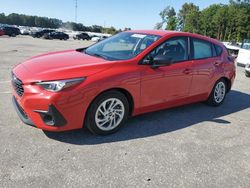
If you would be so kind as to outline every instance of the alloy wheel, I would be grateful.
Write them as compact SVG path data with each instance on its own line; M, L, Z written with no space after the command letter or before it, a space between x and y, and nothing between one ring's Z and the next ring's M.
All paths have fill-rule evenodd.
M215 88L214 93L214 99L216 103L221 103L224 99L226 92L226 86L224 82L218 82Z
M111 98L102 102L97 109L95 115L95 122L98 128L104 131L109 131L114 129L120 124L124 117L125 112L125 108L123 103L122 102L122 101L117 98Z

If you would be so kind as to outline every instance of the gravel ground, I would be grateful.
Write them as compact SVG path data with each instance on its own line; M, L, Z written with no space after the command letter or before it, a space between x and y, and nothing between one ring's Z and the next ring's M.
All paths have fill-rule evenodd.
M20 37L14 38L0 37L0 147L0 187L193 187L214 187L250 187L250 84L250 79L245 77L243 68L238 67L236 80L232 90L228 95L224 104L220 108L209 107L202 103L194 104L182 107L147 114L130 119L124 128L117 133L106 137L94 136L86 130L79 130L61 133L48 133L23 124L18 117L12 106L10 88L10 72L13 66L32 56L51 51L76 48L90 45L92 42L78 41L48 41L41 39L34 39L30 37Z

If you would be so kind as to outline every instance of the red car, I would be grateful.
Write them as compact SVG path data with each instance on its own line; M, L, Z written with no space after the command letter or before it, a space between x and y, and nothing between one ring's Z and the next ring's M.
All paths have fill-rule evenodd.
M4 35L5 34L4 30L0 29L0 36Z
M235 79L235 68L234 61L229 55L223 44L213 39L195 34L180 32L147 30L145 31L129 31L121 33L84 49L70 50L45 54L31 58L15 67L12 72L13 102L19 116L26 123L47 131L63 131L81 128L85 125L92 133L103 135L114 133L122 126L129 116L133 116L149 112L206 100L209 105L218 106L222 104Z

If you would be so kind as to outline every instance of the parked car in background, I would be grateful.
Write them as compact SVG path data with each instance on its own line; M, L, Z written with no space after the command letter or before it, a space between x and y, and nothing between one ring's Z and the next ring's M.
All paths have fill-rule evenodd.
M78 34L74 36L73 37L74 40L91 40L91 37L86 33L82 33Z
M237 59L237 64L244 66L248 64L250 64L250 39L246 39L242 42L241 49L240 47Z
M27 28L22 28L20 29L21 35L30 35L31 34L31 30Z
M0 36L4 35L5 34L4 30L0 28Z
M106 36L97 36L95 35L91 37L91 41L95 42L99 42L110 37Z
M2 29L3 30L5 35L7 35L11 37L16 37L16 36L21 34L20 30L18 30L20 29L15 27L9 26L3 26Z
M245 73L246 77L250 77L250 63L248 63L247 65L246 63L245 69Z
M62 131L82 128L84 126L96 134L105 135L113 133L119 130L129 117L145 113L196 102L205 101L210 105L215 106L221 105L231 88L235 78L235 65L223 44L216 40L196 34L172 31L148 30L132 31L123 32L86 48L50 53L34 57L15 67L12 73L13 95L13 103L21 119L26 123L47 131Z
M96 36L92 36L91 39L91 41L96 42L98 42L102 39L100 37Z
M101 36L100 39L100 41L104 40L110 37L106 36Z
M234 57L235 58L237 58L239 52L240 46L239 44L234 41L230 42L223 42L223 43L227 49L230 55Z
M50 33L55 31L56 30L45 29L44 30L38 31L31 34L32 37L35 38L40 38L44 36L45 34Z
M44 38L47 39L53 39L68 40L69 39L69 35L66 34L62 32L50 32L52 33L48 33L44 34Z

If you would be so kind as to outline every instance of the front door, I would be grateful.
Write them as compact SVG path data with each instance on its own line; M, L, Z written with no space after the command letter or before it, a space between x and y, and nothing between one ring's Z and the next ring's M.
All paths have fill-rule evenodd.
M146 60L151 59L157 55L166 55L171 58L173 63L171 65L157 68L152 68L149 61L141 61L144 62L149 62L144 64L141 73L141 107L148 107L162 104L184 98L188 96L190 87L192 80L192 72L191 67L193 62L189 60L188 45L188 41L187 37L175 37L168 40L159 46L150 53L143 59Z

